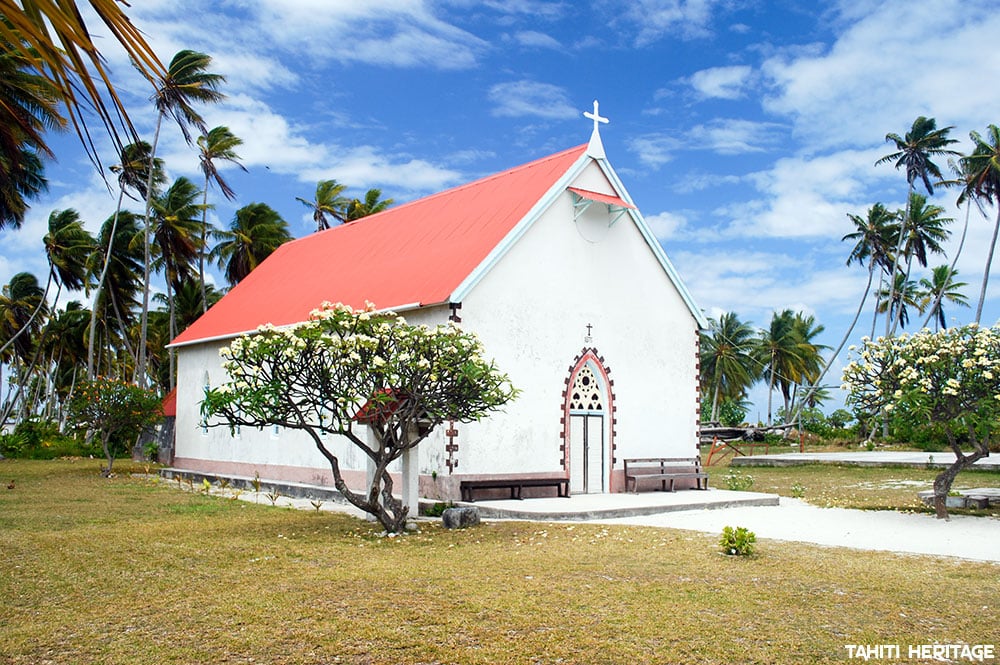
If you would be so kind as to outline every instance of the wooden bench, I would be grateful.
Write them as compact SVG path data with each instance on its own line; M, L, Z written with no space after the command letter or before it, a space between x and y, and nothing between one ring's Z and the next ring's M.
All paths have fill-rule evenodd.
M669 491L673 492L675 479L695 479L697 489L708 489L708 474L702 470L700 457L692 458L640 458L624 460L624 469L627 492L630 484L633 492L638 493L639 482L650 480L659 481L661 490L667 491L669 482Z
M473 491L479 489L510 489L510 499L522 500L522 490L526 487L552 487L556 489L559 497L569 497L569 483L568 478L561 476L500 476L494 478L465 480L460 481L460 493L463 501L473 502Z

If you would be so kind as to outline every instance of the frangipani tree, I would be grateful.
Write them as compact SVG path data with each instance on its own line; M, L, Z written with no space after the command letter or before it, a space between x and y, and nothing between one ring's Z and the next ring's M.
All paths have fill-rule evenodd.
M100 440L107 464L102 473L109 477L116 457L129 452L142 432L153 428L162 417L161 399L154 391L117 379L99 377L77 387L76 393L69 404L68 415L71 423L76 429L92 431L97 434Z
M991 430L1000 417L1000 327L984 328L972 325L935 332L925 329L915 334L872 341L866 338L858 359L851 362L844 370L844 389L849 391L847 403L869 413L886 412L914 423L937 423L942 425L950 447L956 456L956 461L936 477L934 484L935 509L939 518L947 518L946 499L956 475L989 453ZM966 432L971 453L963 450L957 431Z
M476 337L451 323L433 327L411 325L393 312L377 313L372 305L357 311L346 305L325 303L311 313L309 321L290 327L262 326L257 332L239 337L221 351L230 381L206 392L201 415L209 426L223 425L260 427L274 425L305 432L331 465L335 486L352 505L374 516L390 534L404 529L409 508L394 496L389 465L416 446L444 421L474 421L501 407L518 395L509 378L483 357L484 349ZM324 442L326 432L346 437L366 455L373 470L369 487L361 493L350 489L343 478L339 459ZM362 427L370 427L378 446L368 445Z

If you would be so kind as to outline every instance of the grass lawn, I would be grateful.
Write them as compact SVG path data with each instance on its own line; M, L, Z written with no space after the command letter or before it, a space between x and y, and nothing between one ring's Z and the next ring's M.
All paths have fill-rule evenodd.
M116 478L101 479L96 461L0 461L0 664L159 663L822 663L846 661L846 644L902 644L951 643L997 643L1000 565L762 541L753 559L719 555L715 536L665 529L517 522L494 523L463 531L445 531L434 522L422 522L419 533L393 539L379 538L373 525L339 514L277 508L179 490L175 484L128 477L129 463L123 463ZM820 494L819 474L799 481L811 492ZM854 469L856 483L872 469ZM763 476L753 489L766 489Z

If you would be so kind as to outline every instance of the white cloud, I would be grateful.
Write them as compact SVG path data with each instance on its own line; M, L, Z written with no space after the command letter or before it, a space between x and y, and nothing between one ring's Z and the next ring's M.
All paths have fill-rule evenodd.
M660 213L648 216L644 216L644 220L657 239L662 240L672 239L685 229L687 221L683 215L665 211Z
M322 179L334 178L341 182L362 183L367 187L384 185L411 192L430 192L439 190L457 181L461 174L455 171L436 166L425 160L396 155L391 157L380 153L378 148L371 146L359 146L346 150L330 151L335 156L327 163L300 171L300 181L312 183Z
M560 50L563 48L559 41L547 34L536 31L522 31L514 34L514 39L519 45L530 48L545 48L555 50Z
M490 100L496 104L492 112L495 116L511 117L534 116L549 119L566 119L575 117L580 114L570 101L566 90L559 86L527 80L496 84L490 88L488 95Z
M744 91L752 73L752 68L744 65L738 66L716 67L695 72L687 81L701 98L739 99L744 96Z
M866 207L874 202L866 199L877 151L846 151L815 157L791 157L778 160L772 168L749 176L765 198L735 204L728 213L732 220L730 231L738 235L755 237L806 238L813 237L838 238L846 232L846 212Z
M784 127L775 123L759 122L737 119L723 119L719 118L705 124L696 125L688 131L689 148L708 149L720 154L729 155L753 152L762 152L777 145L783 138Z
M479 53L487 48L486 42L438 17L432 4L415 0L400 3L396 0L369 0L365 2L316 0L261 0L255 7L255 20L282 47L310 58L355 62L397 67L426 67L436 69L464 69L474 66Z
M667 35L691 39L710 35L714 8L722 3L717 0L629 0L621 4L624 18L634 26L635 42L637 46L647 45Z
M675 152L683 148L682 142L675 138L660 134L651 134L630 139L627 143L629 151L637 155L641 163L655 169L672 160Z
M763 64L762 71L773 90L764 100L765 110L790 117L796 122L796 133L814 149L851 145L869 145L880 142L887 131L902 133L919 114L937 117L939 126L954 125L966 130L985 126L1000 105L1000 89L983 83L982 72L1000 71L1000 50L995 48L996 35L1000 30L1000 16L993 3L982 0L946 0L931 4L896 0L859 6L849 1L839 5L845 16L853 20L829 48L813 54L787 53L772 57ZM970 54L974 54L975 66L970 68Z

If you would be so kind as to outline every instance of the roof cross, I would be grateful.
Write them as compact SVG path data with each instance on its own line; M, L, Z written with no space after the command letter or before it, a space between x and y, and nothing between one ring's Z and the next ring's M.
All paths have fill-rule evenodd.
M599 123L607 124L609 122L608 118L600 116L599 111L599 104L597 100L593 101L593 113L584 111L583 116L589 119L593 120L593 129L587 151L590 156L594 158L605 158L605 154L599 131Z
M610 119L600 116L599 111L599 102L594 99L593 106L593 113L587 112L582 113L585 118L592 119L594 124L593 129L594 133L598 132L599 123L607 124Z

